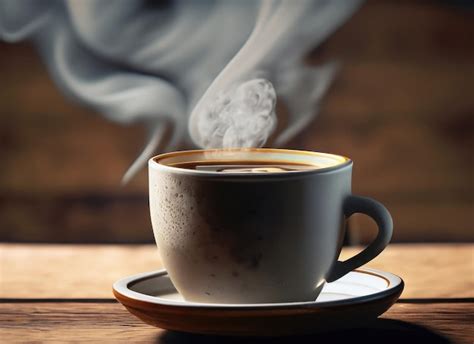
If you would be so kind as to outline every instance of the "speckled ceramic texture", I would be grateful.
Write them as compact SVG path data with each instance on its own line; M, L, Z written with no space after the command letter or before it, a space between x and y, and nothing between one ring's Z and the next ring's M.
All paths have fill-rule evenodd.
M175 287L186 300L209 303L253 303L286 302L316 299L326 280L333 280L367 262L383 250L391 236L391 227L383 224L376 241L347 266L337 262L344 234L344 221L348 204L366 205L367 200L359 199L351 195L351 182L352 162L347 158L335 155L309 152L268 149L254 149L245 151L195 151L170 153L153 158L149 163L149 180L150 212L155 238L162 261ZM218 161L223 160L289 161L317 165L315 170L277 173L224 173L192 170L173 167L178 162L211 160Z

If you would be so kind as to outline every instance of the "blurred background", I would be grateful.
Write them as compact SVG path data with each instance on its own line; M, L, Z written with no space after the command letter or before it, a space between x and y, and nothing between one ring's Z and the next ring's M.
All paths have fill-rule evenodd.
M375 0L366 2L344 26L308 56L307 62L312 65L339 58L342 68L326 97L314 122L286 147L336 153L351 157L354 161L353 192L380 200L387 206L394 218L394 242L474 242L473 206L474 30L474 7L472 1L419 1ZM148 212L147 177L145 169L126 186L119 185L123 174L142 148L146 132L139 126L120 126L66 98L52 82L35 49L27 43L14 44L0 43L0 242L135 243L154 242ZM365 243L375 234L375 225L365 217L356 215L349 220L351 243Z

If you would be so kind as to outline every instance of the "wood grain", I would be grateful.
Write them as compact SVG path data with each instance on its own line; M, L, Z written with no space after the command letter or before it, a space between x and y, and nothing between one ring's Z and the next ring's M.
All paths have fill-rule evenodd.
M157 250L154 245L119 246L114 245L34 245L0 244L0 298L112 298L111 286L113 282L123 277L142 272L156 270L162 267ZM392 272L402 277L405 282L405 290L400 298L465 298L474 297L474 244L414 244L410 245L398 244L391 244L381 255L371 262L367 266ZM341 259L345 259L357 253L361 248L348 248L343 250Z
M355 339L359 342L398 342L415 338L418 342L443 343L448 339L457 343L470 343L474 338L472 325L474 308L472 303L438 304L396 304L376 322L360 329L351 330L305 337L294 337L270 339L217 337L188 335L165 331L148 326L132 316L120 304L91 304L67 303L30 303L14 304L4 303L0 304L0 338L6 343L57 342L123 342L185 343L193 342L202 343L295 343L293 342L309 343L347 338Z
M116 192L108 194L95 193L86 195L36 196L21 196L5 193L0 196L0 224L0 228L13 228L15 229L2 231L1 237L7 241L21 241L45 243L57 242L68 243L75 243L79 241L85 243L146 243L153 242L153 235L149 216L148 195L135 193L126 195ZM394 220L393 242L417 242L424 238L430 242L474 241L474 228L471 219L474 207L468 196L461 199L454 199L447 195L442 197L435 194L420 195L412 194L410 199L398 198L389 194L367 193L360 190L360 194L375 197L389 209ZM375 227L367 216L355 215L349 219L351 243L355 245L369 242ZM463 197L458 193L457 198Z
M2 282L0 286L0 297L28 297L39 298L43 297L64 298L113 298L111 286L114 281L125 276L145 271L157 270L162 267L157 250L155 245L121 246L89 245L14 245L2 244L0 248Z

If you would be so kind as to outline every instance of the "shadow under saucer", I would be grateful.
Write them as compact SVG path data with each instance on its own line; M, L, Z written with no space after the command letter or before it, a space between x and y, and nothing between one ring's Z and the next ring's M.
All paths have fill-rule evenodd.
M353 328L350 327L336 330L309 335L276 337L248 337L218 336L194 334L180 332L168 331L161 332L156 339L156 343L163 344L175 344L186 343L197 344L228 343L232 344L243 343L267 344L322 343L336 343L343 342L362 343L366 344L371 343L402 343L406 342L439 344L452 343L449 339L424 327L397 320L387 319L377 319L364 325Z

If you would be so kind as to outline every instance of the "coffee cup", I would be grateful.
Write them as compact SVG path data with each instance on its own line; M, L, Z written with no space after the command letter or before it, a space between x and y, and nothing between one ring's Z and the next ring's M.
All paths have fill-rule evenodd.
M200 150L165 153L149 160L149 190L151 219L156 242L161 259L175 287L187 301L205 303L249 304L311 301L315 300L326 282L332 282L373 259L386 247L392 236L392 219L387 209L376 200L351 194L352 160L338 155L304 151L262 148L255 149ZM338 261L345 232L345 220L354 213L362 213L372 217L378 227L378 234L372 243L359 253L345 261Z

